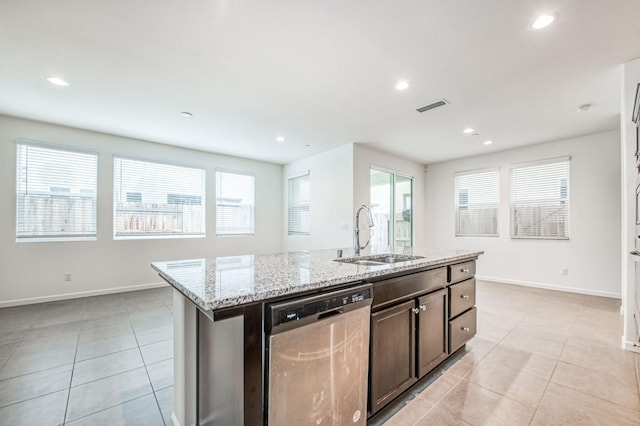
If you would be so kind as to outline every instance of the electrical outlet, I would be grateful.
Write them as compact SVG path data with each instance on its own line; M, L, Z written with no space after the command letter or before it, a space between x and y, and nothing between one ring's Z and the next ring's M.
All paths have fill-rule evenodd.
M65 273L64 276L64 281L70 282L72 280L71 275L70 273Z
M568 268L562 268L561 274L564 276L568 276Z

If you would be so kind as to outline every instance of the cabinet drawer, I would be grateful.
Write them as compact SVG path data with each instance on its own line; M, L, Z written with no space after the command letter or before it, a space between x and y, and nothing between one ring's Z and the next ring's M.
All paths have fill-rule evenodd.
M449 352L452 353L461 347L476 334L476 308L473 308L449 322Z
M475 277L467 280L450 286L449 289L449 317L453 318L475 305Z
M390 304L414 296L422 294L433 289L442 288L446 287L447 271L445 267L435 269L421 272L377 282L373 284L374 288L373 292L374 296L372 308L376 308Z
M467 262L448 266L448 279L449 283L453 283L465 280L474 276L475 272L475 261Z

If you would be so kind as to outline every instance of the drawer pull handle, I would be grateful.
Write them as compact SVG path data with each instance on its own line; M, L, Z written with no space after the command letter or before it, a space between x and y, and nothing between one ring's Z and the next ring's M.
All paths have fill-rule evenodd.
M420 310L417 308L412 308L413 313L417 315L418 313L419 315Z
M468 333L470 332L470 328L468 327L461 327L461 331L466 332L464 333Z
M469 295L463 294L459 296L461 297L459 298L464 299L469 299Z
M470 269L468 268L463 268L459 271L462 273L468 274L470 271Z
M420 310L425 311L426 311L427 308L426 305L420 305Z

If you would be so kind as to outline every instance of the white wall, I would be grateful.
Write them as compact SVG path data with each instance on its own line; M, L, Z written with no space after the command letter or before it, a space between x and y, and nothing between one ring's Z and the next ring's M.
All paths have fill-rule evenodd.
M282 187L283 194L282 201L283 220L282 224L283 238L283 251L322 249L345 247L351 246L353 191L353 144L348 144L331 150L290 163L284 166ZM288 178L308 170L310 174L310 236L288 235L287 213L288 193Z
M496 281L613 297L621 297L620 250L620 163L619 132L614 131L541 144L479 156L428 165L426 198L427 208L427 242L429 247L439 247L484 250L485 254L480 256L477 267L479 277ZM519 240L510 238L509 181L509 170L511 164L570 155L570 240ZM493 167L500 166L500 186L499 237L454 237L454 172ZM568 276L561 275L562 268L568 268Z
M636 174L634 155L636 147L635 134L635 127L631 120L637 86L640 81L640 58L622 65L621 110L621 149L623 209L622 214L622 263L623 303L625 317L624 328L623 345L629 349L633 348L632 342L636 341L636 328L633 320L635 293L635 260L627 254L635 248L635 206Z
M424 165L387 153L373 149L361 144L354 144L353 205L353 212L361 204L370 205L370 167L397 172L414 178L413 179L413 247L427 247L425 213L425 178ZM363 234L361 241L365 242Z
M425 212L424 191L424 165L380 151L369 148L361 144L349 144L285 165L283 175L283 247L284 251L341 248L353 247L353 237L354 215L356 208L362 204L370 205L370 167L374 166L414 177L414 246L419 247L425 244L425 229L423 217ZM287 228L287 178L298 174L310 170L311 229L310 236L288 235ZM365 242L365 235L361 233L361 241ZM368 248L361 253L368 253Z
M268 163L202 152L16 118L0 116L0 306L56 299L76 293L103 293L118 288L132 288L162 282L149 265L152 261L235 254L280 252L282 245L281 217L282 213L282 166ZM16 141L22 138L98 150L98 207L97 240L85 242L16 242L15 228L16 218ZM113 205L113 154L206 168L206 238L192 239L113 240L112 233ZM234 237L215 237L215 171L216 167L255 173L255 186L256 232L254 236ZM62 281L65 273L72 273L72 282Z

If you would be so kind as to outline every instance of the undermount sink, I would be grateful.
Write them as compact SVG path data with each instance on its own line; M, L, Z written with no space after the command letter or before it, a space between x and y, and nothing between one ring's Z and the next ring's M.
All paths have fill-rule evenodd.
M370 266L377 266L420 259L422 259L422 256L418 256L395 254L382 254L376 255L348 258L342 258L334 259L335 262L350 263L359 265Z

